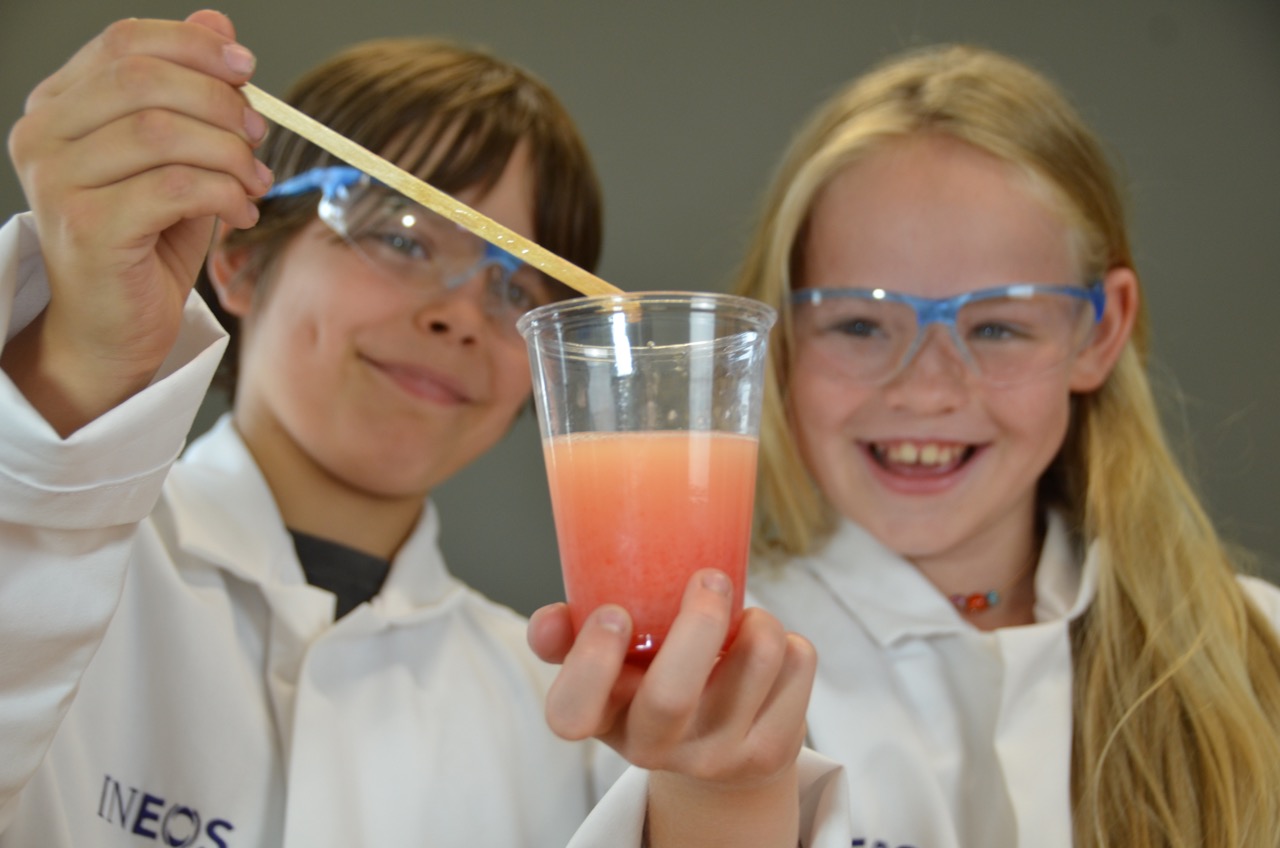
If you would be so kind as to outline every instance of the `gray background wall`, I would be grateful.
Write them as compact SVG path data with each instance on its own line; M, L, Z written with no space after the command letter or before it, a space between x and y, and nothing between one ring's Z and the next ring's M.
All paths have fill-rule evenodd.
M272 93L337 48L366 37L426 32L480 43L528 67L552 84L577 118L596 157L607 197L607 238L601 275L623 288L723 288L741 253L760 193L790 133L819 101L870 63L899 48L949 39L976 42L1027 59L1063 85L1104 138L1127 181L1139 264L1154 320L1156 367L1183 394L1183 411L1172 417L1175 434L1226 537L1257 553L1261 571L1280 580L1280 343L1280 2L1273 0L1084 0L1031 3L1018 0L708 1L532 0L528 2L365 0L219 0L260 60L255 82ZM436 493L445 517L445 546L454 570L482 591L525 612L560 597L557 559L536 428L527 416L495 451ZM109 22L120 17L182 17L197 6L168 0L0 0L0 115L6 127L20 114L25 93ZM0 214L26 207L11 168L0 169Z

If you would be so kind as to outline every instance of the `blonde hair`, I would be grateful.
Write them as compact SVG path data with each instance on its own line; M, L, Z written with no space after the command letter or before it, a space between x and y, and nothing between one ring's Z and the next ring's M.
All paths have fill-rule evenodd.
M1141 305L1134 331L1112 374L1098 391L1073 398L1073 426L1041 484L1042 505L1060 509L1079 537L1104 543L1096 598L1072 630L1075 702L1072 779L1077 844L1095 846L1271 845L1280 840L1280 647L1271 625L1244 596L1233 563L1167 444L1146 371L1147 317ZM796 136L766 197L762 221L739 276L737 292L769 302L783 314L772 340L762 433L755 546L771 559L808 553L829 535L836 516L805 468L788 423L786 399L793 342L787 320L792 277L801 277L806 219L818 193L843 169L894 140L928 132L962 140L1026 171L1047 190L1077 236L1084 270L1090 277L1133 264L1119 190L1102 148L1064 97L1042 76L1013 59L975 48L943 45L889 61L836 94Z

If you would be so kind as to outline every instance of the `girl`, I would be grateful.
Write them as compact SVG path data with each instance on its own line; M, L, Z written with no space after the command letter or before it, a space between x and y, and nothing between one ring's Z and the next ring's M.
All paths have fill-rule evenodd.
M797 136L778 174L737 288L786 312L771 346L772 383L762 441L754 599L813 642L821 658L808 718L810 744L847 767L857 845L964 846L1037 845L1273 845L1280 833L1280 592L1239 575L1165 443L1145 371L1148 332L1118 190L1097 141L1051 84L1018 62L982 50L943 46L892 60L834 96Z
M0 585L0 845L293 845L564 845L616 769L592 747L559 740L542 719L550 672L526 648L523 621L453 580L439 555L430 490L493 445L528 399L531 375L514 320L530 308L567 294L560 286L282 131L253 155L267 128L236 90L254 66L225 16L202 11L183 23L132 20L114 24L35 90L11 137L11 151L33 211L4 228L0 318L9 329L0 359L0 539L5 570ZM525 73L481 53L411 38L359 45L304 76L290 97L299 107L579 265L594 266L601 240L599 188L575 127L551 93ZM202 288L232 330L233 411L174 464L226 338L192 289L217 216L221 221ZM639 796L640 818L597 820L595 841L639 843L646 798ZM800 721L813 662L774 670ZM786 636L772 622L746 643L778 654ZM718 603L714 580L690 586L690 607ZM653 798L651 812L679 822L681 797ZM682 769L678 748L650 753L654 769ZM676 679L676 692L697 702L702 682ZM729 763L723 788L732 797L738 775ZM677 828L653 844L684 844ZM795 823L777 842L795 845ZM676 650L700 649L696 633Z

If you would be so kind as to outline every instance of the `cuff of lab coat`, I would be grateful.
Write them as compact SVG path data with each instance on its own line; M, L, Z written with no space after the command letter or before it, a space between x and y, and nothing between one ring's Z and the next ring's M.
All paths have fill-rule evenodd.
M180 452L226 344L226 334L194 291L185 305L181 330L174 348L149 387L63 440L5 375L0 371L0 520L29 526L62 529L94 528L136 522L151 512L170 465ZM34 230L22 215L0 230L0 326L7 327L6 339L31 320L48 301L47 284Z
M808 748L803 748L798 759L800 798L801 845L807 848L848 848L852 840L852 826L847 775L840 764Z
M841 765L807 748L801 751L798 760L800 799L801 845L805 848L848 848L852 837L847 780ZM598 803L570 843L569 848L641 848L648 795L648 771L633 767L626 771Z
M568 848L641 848L647 804L648 786L648 771L630 766L598 802L570 842Z

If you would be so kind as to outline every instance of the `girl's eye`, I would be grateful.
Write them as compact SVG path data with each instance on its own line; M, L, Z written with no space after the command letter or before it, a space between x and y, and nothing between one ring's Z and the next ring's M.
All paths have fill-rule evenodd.
M849 318L834 324L830 329L834 332L857 338L868 338L883 333L880 324L873 320L865 318Z
M975 325L969 333L970 338L981 341L1015 340L1027 337L1027 334L1012 325L993 322Z

